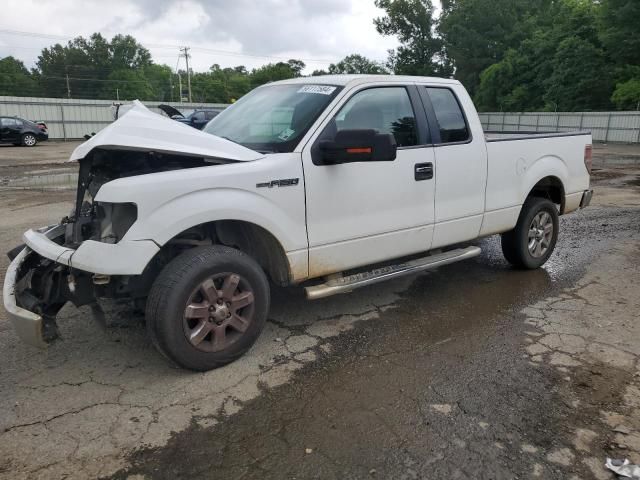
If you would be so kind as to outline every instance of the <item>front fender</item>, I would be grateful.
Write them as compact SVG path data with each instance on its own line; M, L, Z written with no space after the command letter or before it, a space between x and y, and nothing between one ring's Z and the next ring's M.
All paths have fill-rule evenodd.
M307 248L304 212L304 199L300 198L296 205L283 206L278 202L257 193L240 189L219 187L191 192L172 199L137 220L122 240L133 240L152 239L161 246L180 233L196 225L221 220L236 220L249 222L259 226L270 232L280 243L286 252ZM269 192L276 199L281 199L282 192L275 190Z

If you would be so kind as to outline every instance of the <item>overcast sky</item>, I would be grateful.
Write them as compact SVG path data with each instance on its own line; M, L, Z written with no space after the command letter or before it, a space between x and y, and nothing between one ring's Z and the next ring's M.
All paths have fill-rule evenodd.
M56 36L47 38L0 33L0 58L12 54L32 67L42 48L57 42L67 43L62 39L99 32L109 38L118 33L131 34L151 51L155 62L168 64L174 69L178 58L177 45L193 46L191 62L195 70L204 71L215 63L225 66L245 65L249 68L289 58L302 59L307 65L306 73L323 68L351 53L359 53L379 61L386 60L388 49L397 46L396 38L380 37L373 25L373 18L383 13L374 6L373 0L105 0L100 1L60 0L3 0L0 18L0 30L11 30Z

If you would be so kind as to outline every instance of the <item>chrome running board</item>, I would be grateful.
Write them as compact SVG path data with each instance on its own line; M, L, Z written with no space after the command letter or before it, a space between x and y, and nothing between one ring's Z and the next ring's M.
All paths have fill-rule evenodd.
M411 274L468 259L478 256L482 252L479 247L471 246L463 249L458 249L425 257L399 264L382 267L369 271L331 279L325 283L305 288L307 298L313 300L351 291L358 288L406 275Z

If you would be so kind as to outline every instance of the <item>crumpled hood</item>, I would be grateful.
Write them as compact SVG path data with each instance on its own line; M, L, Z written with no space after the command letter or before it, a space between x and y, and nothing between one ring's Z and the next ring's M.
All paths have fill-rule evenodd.
M142 150L198 156L206 158L236 161L253 161L264 157L264 154L252 150L230 141L201 131L150 111L140 102L136 100L126 112L117 120L75 149L70 157L70 161L76 161L86 157L91 150L100 147L105 148Z

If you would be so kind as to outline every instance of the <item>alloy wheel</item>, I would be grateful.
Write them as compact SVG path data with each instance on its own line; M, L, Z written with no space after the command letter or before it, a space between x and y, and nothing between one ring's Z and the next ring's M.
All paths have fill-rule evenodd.
M550 214L544 210L535 215L529 228L528 237L528 252L535 258L539 258L545 255L551 245L554 229L553 220Z
M184 310L183 327L186 338L196 349L208 352L216 352L224 349L239 340L249 327L253 320L254 312L254 295L250 284L240 275L233 273L221 273L206 279L197 287L190 297Z

